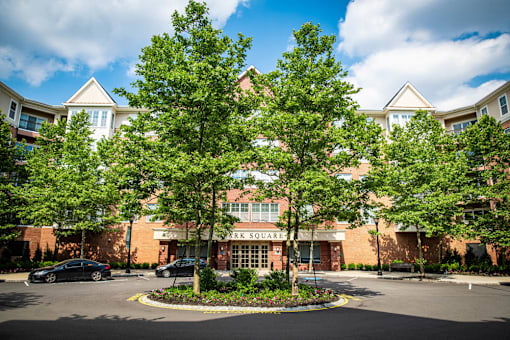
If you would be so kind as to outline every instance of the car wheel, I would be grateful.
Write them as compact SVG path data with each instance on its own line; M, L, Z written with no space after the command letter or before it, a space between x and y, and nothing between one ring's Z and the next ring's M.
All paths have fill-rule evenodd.
M47 283L52 283L56 282L57 277L55 273L49 273L45 276L44 281Z
M102 273L100 271L96 271L91 274L91 275L92 280L95 281L100 281L102 278Z
M168 270L164 270L162 273L163 277L168 278L170 277L170 271Z

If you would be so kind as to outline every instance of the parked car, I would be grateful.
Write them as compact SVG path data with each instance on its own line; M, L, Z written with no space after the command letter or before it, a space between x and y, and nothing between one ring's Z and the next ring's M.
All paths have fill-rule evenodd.
M106 277L111 277L110 265L99 263L91 260L83 259L72 259L63 261L52 266L32 270L29 274L28 278L30 282L42 282L53 283L57 281L74 280L82 280L91 279L95 281L99 281Z
M184 259L179 259L172 262L168 264L160 266L156 268L156 276L163 277L167 278L173 276L193 276L195 260L194 258L182 258ZM206 262L204 259L200 259L200 269L206 268Z

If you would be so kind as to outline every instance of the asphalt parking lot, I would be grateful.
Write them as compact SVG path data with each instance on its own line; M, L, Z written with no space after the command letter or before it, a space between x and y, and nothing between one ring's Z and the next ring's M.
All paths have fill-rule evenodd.
M472 285L471 289L466 285L424 282L379 280L355 278L323 278L318 285L334 289L339 293L349 296L349 302L340 308L311 312L271 314L217 313L163 309L139 304L137 297L153 289L170 286L174 280L154 277L132 277L94 282L65 282L50 284L0 283L0 339L48 338L55 339L71 337L75 339L105 337L122 338L218 339L228 337L235 339L337 339L341 338L390 339L476 339L490 337L501 339L510 339L510 286L486 286ZM177 278L177 283L191 283L191 278Z

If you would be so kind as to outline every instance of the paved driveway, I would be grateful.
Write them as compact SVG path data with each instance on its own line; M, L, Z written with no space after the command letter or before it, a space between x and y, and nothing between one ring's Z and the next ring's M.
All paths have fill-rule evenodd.
M355 278L330 278L319 281L319 285L332 288L351 297L345 306L329 310L302 313L261 314L211 313L169 310L142 305L133 297L138 294L170 285L171 279L153 278L127 278L98 282L76 282L49 284L0 283L0 339L23 339L32 337L54 339L72 339L105 337L116 338L226 339L338 339L342 338L389 339L489 339L510 339L510 286L483 286L473 285L471 290L465 285L422 282L392 281ZM190 282L188 278L179 278L177 282Z

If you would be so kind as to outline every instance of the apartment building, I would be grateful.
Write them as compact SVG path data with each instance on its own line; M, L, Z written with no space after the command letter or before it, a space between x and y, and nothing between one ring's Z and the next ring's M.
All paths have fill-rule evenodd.
M219 269L228 269L238 267L249 267L259 269L283 269L288 257L285 244L286 234L274 226L279 216L287 207L285 201L273 201L255 202L244 196L240 197L238 189L228 192L226 201L221 203L223 208L240 219L234 231L224 239L215 238L213 245L213 266ZM86 110L89 114L95 138L111 137L122 124L128 124L128 117L136 117L138 109L118 105L96 79L91 78L74 95L61 105L48 105L25 98L0 82L0 107L10 125L16 140L25 139L30 147L34 142L43 119L53 124L57 119L66 119L77 111ZM384 131L391 131L392 126L405 124L416 110L427 110L449 131L457 134L485 114L493 116L510 132L510 116L508 102L510 95L510 81L472 105L448 111L438 111L409 81L403 85L381 110L359 110L381 126ZM367 231L375 229L374 219L369 218L361 228L348 229L349 225L342 221L336 221L332 228L324 229L318 228L313 235L313 261L317 270L340 270L342 264L353 263L376 264L376 238ZM136 262L165 263L183 255L184 247L179 246L179 240L185 239L185 229L181 227L169 228L163 225L163 220L144 215L134 222L131 238L132 259ZM398 226L381 224L381 259L384 264L396 259L411 261L417 257L416 234L412 229L403 230ZM86 248L89 257L104 261L126 261L127 251L125 244L127 223L122 223L116 232L89 236ZM18 249L27 248L33 256L37 248L42 250L53 249L55 242L52 227L35 228L30 226L20 226L22 233L18 240ZM300 269L308 268L312 231L301 231L299 237L301 241L299 255ZM469 246L477 252L484 252L485 248L474 241L447 240L443 240L443 248L456 249L463 255ZM439 239L422 237L426 249L425 258L430 262L437 262ZM341 176L347 180L362 180L369 168L369 163L363 163L357 168L346 169ZM79 246L79 238L70 237L63 241L61 251L63 257L71 256ZM244 72L239 79L240 87L247 88L251 85L247 76ZM270 181L272 177L254 172L251 176ZM157 201L149 202L149 209L156 207ZM240 171L235 176L247 176L248 172ZM488 249L489 254L495 259L493 251ZM201 253L205 257L205 246Z

